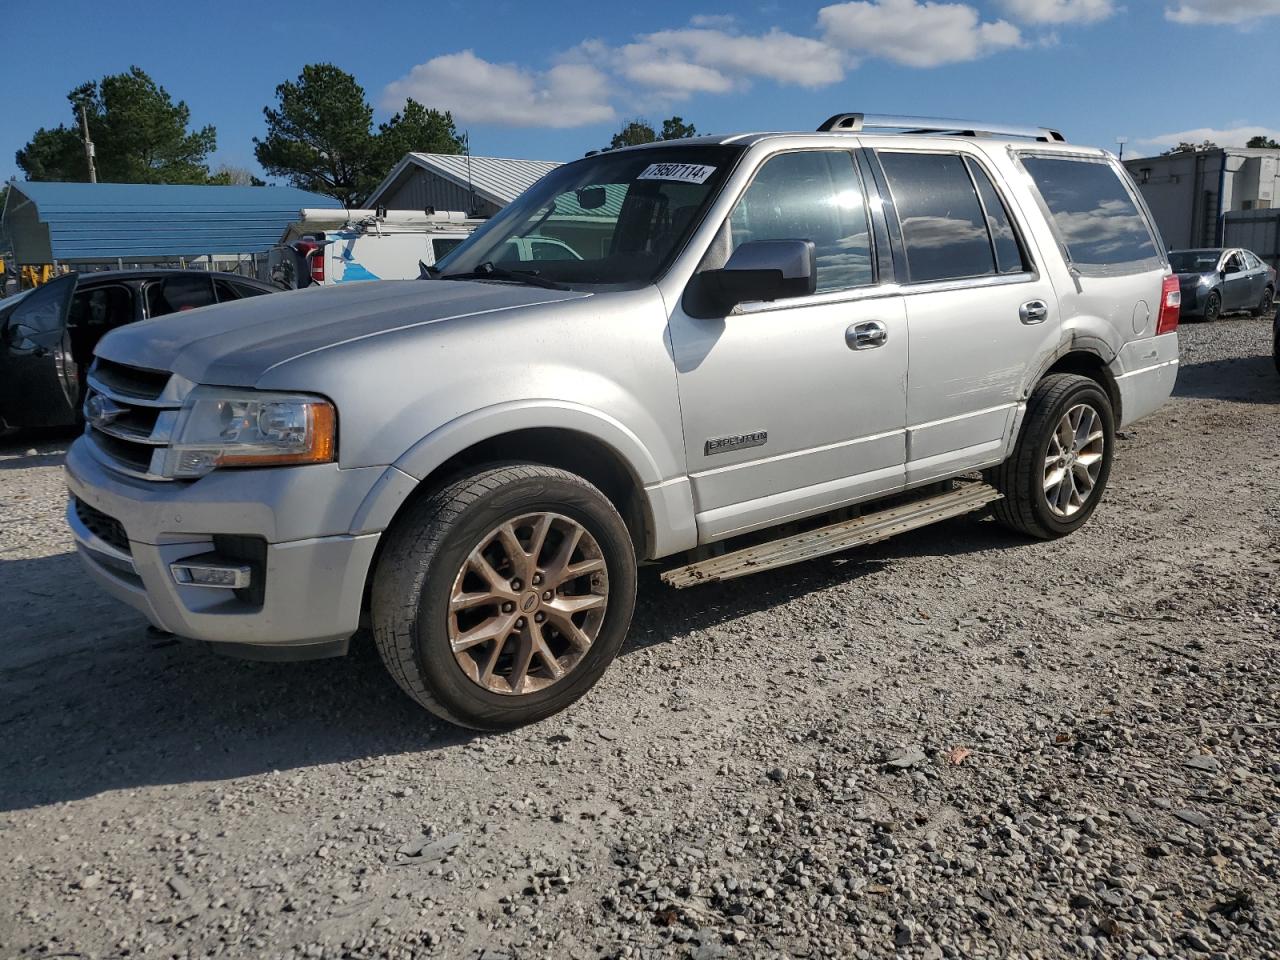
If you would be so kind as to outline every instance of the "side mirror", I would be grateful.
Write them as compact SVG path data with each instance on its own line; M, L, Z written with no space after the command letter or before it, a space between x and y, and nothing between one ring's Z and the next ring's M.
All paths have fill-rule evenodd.
M696 294L703 312L710 316L722 316L743 302L779 300L810 295L816 291L816 251L814 243L808 240L765 240L744 243L735 250L722 268L704 271L696 277Z

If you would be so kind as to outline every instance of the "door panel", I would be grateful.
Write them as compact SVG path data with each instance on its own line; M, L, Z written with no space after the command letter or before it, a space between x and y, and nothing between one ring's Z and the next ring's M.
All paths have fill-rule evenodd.
M686 452L702 539L708 540L901 487L906 447L904 433L908 333L902 298L888 296L864 300L769 309L715 320L699 320L678 310L671 323L685 431ZM865 350L852 350L845 341L851 326L870 321L883 322L889 334L883 346ZM758 446L740 447L717 441L765 433Z
M845 150L786 151L765 159L723 226L702 267L717 267L743 241L805 239L815 243L818 295L790 300L742 305L727 316L699 319L676 306L669 327L680 392L688 467L702 543L901 488L905 455L907 336L905 309L900 296L876 288L875 249L864 191L852 153ZM854 327L875 322L888 334L878 346L854 337Z
M67 318L78 279L74 273L53 280L22 295L0 302L0 418L12 426L37 427L67 425L75 422L78 403L77 379L67 327Z
M1252 286L1251 279L1245 267L1243 258L1239 252L1233 252L1226 257L1223 268L1226 274L1222 284L1223 292L1223 308L1227 310L1238 310L1250 305L1252 298Z
M952 151L912 152L883 150L877 154L890 193L909 282L904 292L909 333L910 368L907 397L907 484L918 484L1000 460L1028 371L1057 346L1062 326L1051 282L1033 271L1025 243L1013 226L1007 202L977 158Z

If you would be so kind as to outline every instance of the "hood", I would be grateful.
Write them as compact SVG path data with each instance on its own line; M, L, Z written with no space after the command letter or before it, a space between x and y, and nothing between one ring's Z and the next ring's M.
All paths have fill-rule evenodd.
M317 287L240 300L130 324L105 335L95 350L96 355L124 364L177 373L197 383L251 387L267 370L298 357L417 325L442 333L444 323L464 321L466 317L591 296L583 292L551 290L509 283L481 281L408 280Z

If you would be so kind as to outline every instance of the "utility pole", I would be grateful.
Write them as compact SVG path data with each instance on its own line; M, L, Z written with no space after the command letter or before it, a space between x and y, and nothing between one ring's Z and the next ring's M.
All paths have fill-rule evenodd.
M1128 140L1128 137L1117 137L1116 140L1119 146L1119 154L1118 159L1123 162L1124 147Z
M97 180L95 162L95 150L94 145L90 137L85 103L81 102L80 107L81 131L88 168L90 182L96 184Z

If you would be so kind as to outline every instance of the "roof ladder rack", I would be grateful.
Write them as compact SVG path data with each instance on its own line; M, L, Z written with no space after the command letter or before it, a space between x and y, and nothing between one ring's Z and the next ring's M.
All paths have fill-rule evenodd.
M818 127L818 132L841 132L854 133L873 130L888 130L909 134L942 133L970 137L1002 137L1031 139L1047 142L1067 142L1062 133L1053 128L983 123L965 120L851 113L841 113L830 117Z

